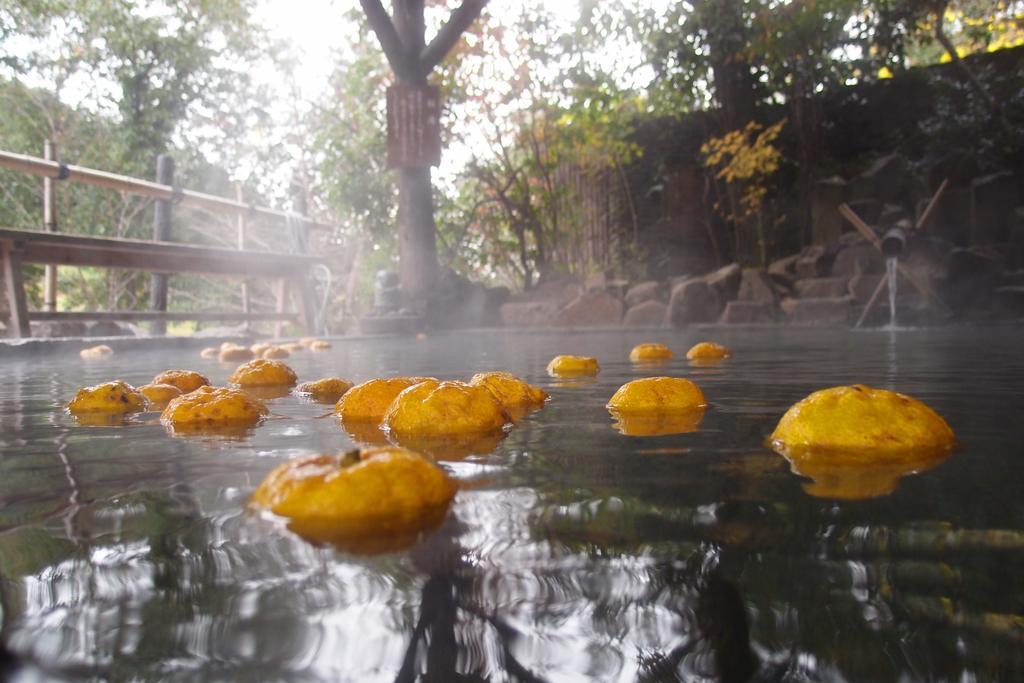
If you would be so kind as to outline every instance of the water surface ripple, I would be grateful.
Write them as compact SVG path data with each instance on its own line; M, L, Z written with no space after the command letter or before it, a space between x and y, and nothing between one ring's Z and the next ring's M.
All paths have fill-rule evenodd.
M351 441L320 405L289 397L271 401L273 418L243 438L172 438L149 414L120 427L79 427L61 409L78 387L116 378L140 385L170 366L197 369L222 384L233 368L180 351L157 356L126 352L105 363L46 357L4 361L0 386L0 634L25 680L298 681L867 681L1024 681L1024 528L1021 328L861 331L771 329L550 333L479 332L404 339L338 341L330 353L296 355L290 362L303 380L335 375L358 381L400 373L465 379L478 370L509 370L545 387L553 396L547 408L525 420L492 452L443 465L464 484L443 527L406 552L365 558L313 546L243 512L246 500L263 476L286 458L353 447ZM762 444L787 406L818 388L856 382L903 391L927 402L951 422L962 444L952 457L926 472L906 473L893 493L859 501L813 496L814 485ZM639 438L619 435L603 406L620 383L653 373L687 376L701 385L712 405L695 433ZM560 352L598 356L603 369L594 382L556 382L543 373L548 360ZM735 356L719 366L694 368L681 358L689 346L706 338L731 346ZM651 341L668 343L680 358L660 368L636 368L626 360L633 344Z

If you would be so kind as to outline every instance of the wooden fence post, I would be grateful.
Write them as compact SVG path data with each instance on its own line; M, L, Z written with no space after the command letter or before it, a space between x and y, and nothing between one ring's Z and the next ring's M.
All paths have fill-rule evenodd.
M3 263L4 287L10 310L10 316L8 320L8 328L9 336L17 338L26 338L31 336L31 331L24 285L20 250L20 246L11 241L5 240L0 245Z
M154 215L153 240L160 242L169 241L171 231L173 202L169 200L157 199L154 203ZM166 312L168 299L168 274L154 273L151 277L150 310L155 311ZM174 159L168 155L160 154L157 159L156 182L163 185L172 186L174 173ZM158 320L151 323L151 331L152 335L166 335L166 321Z
M43 213L44 231L54 233L58 232L58 225L56 205L56 180L48 176L43 178ZM51 264L45 266L44 287L44 310L51 312L57 311L58 284L58 265ZM57 161L58 152L56 143L47 139L44 143L44 158L51 161Z
M294 292L300 311L302 323L306 335L316 334L316 308L315 295L312 288L309 273L294 277L294 283L282 278L278 284L277 295L277 311L282 313L287 310L291 285L294 285ZM307 254L309 250L309 226L305 218L305 214L308 208L304 186L297 174L293 179L291 188L293 211L287 223L287 227L291 253ZM285 326L283 323L278 323L275 329L275 337L281 338Z
M293 205L293 211L298 215L293 226L293 252L305 255L310 252L310 229L305 217L308 211L308 197L306 193L306 187L302 180L300 175L296 175L292 183ZM316 311L317 307L316 298L312 284L312 277L310 273L305 273L300 277L296 279L296 294L298 298L299 310L306 335L313 335L321 333L316 327Z

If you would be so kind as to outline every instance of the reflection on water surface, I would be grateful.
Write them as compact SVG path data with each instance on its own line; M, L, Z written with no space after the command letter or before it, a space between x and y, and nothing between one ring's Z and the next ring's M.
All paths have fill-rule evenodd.
M352 438L323 407L290 395L269 401L273 417L249 434L173 438L153 419L80 427L60 409L79 386L119 377L140 385L167 366L193 367L222 384L233 368L189 354L119 354L113 364L54 359L5 360L0 395L0 592L5 646L31 675L67 680L510 681L827 681L1024 680L1024 505L1020 492L1022 421L1016 419L1024 370L1017 329L851 333L844 331L747 330L435 335L426 340L337 341L331 351L289 359L302 380L335 375L358 382L382 375L423 375L466 379L478 370L511 370L553 394L547 408L524 419L505 439L443 463L464 485L440 530L404 552L366 557L313 546L243 511L247 498L265 474L287 457L352 448ZM761 445L787 407L816 388L855 382L899 390L924 400L950 421L963 445L947 460L885 478L891 493L863 501L807 494L822 483L793 473L788 462ZM669 343L678 358L657 370L698 381L711 404L693 431L645 437L621 435L603 406L618 386L645 373L627 360L630 348L644 340ZM592 381L568 382L547 377L545 364L559 352L597 356L603 371ZM704 337L727 344L735 355L713 368L695 368L679 356ZM987 354L974 353L983 335Z

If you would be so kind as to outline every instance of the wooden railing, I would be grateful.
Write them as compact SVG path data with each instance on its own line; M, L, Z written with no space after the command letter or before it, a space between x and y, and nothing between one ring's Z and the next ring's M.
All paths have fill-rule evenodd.
M155 334L164 334L167 320L287 320L297 317L285 311L288 295L288 278L282 278L278 284L277 313L251 313L244 281L242 286L243 312L167 313L167 278L169 272L180 272L152 261L168 258L164 250L147 250L141 245L117 245L96 238L96 244L80 245L82 253L60 260L37 255L34 262L46 264L43 311L28 312L24 303L23 287L6 281L10 302L19 297L18 306L12 306L12 314L18 319L15 333L25 337L29 320L79 319L110 320L149 320ZM241 193L234 199L179 188L173 183L174 161L166 156L158 157L156 182L59 162L56 144L46 141L44 159L0 150L0 167L43 178L43 233L36 238L29 232L6 244L4 258L21 263L17 254L9 255L16 244L24 245L34 240L52 250L51 240L43 240L43 234L59 232L56 210L57 185L61 182L79 183L153 199L155 204L153 236L153 246L168 244L173 209L177 205L201 209L210 212L237 216L239 256L252 257L238 260L238 268L223 272L244 277L252 266L241 266L253 258L275 258L274 254L245 253L245 222L251 218L266 218L286 223L291 229L301 231L303 236L292 241L302 255L307 241L304 235L308 230L333 231L335 226L292 213L241 201ZM141 269L152 271L150 311L57 312L57 268L59 263L72 264L83 259L86 264L103 250L109 251L112 266L138 266L139 253L146 254ZM296 282L300 308L308 328L312 290L293 277ZM178 262L182 272L197 272L191 265ZM20 280L20 274L14 273L5 277Z
M179 188L169 184L163 184L78 166L63 164L53 160L0 151L0 167L55 180L66 180L70 182L77 182L145 197L177 203L183 206L201 208L214 212L230 213L287 220L290 216L288 212L266 207L249 204L236 200ZM334 230L333 225L312 220L304 216L291 216L293 220L302 221L309 229Z

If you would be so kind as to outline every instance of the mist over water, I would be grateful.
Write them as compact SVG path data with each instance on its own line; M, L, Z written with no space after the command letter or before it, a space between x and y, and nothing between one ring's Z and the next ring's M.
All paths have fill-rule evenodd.
M293 356L289 361L303 380L336 375L355 381L399 373L466 379L476 371L508 369L552 393L548 407L521 422L493 452L442 464L464 484L443 527L406 552L365 558L316 547L244 512L245 501L264 475L286 458L354 446L323 406L288 397L271 401L272 418L244 438L173 438L148 415L125 427L78 427L60 408L78 387L117 377L140 385L167 367L195 368L222 384L233 369L190 353L122 353L106 364L48 358L7 361L0 393L0 563L4 643L27 667L61 679L377 681L449 680L640 681L711 680L814 680L829 681L1020 680L1024 672L1017 619L1024 614L1024 505L1019 498L1021 425L1004 419L1024 375L1019 349L1020 327L982 330L963 328L850 333L846 330L732 329L441 334L424 339L339 340L327 354ZM787 407L817 388L855 382L895 389L926 401L952 424L962 445L948 460L877 481L832 481L798 476L762 443ZM701 386L712 405L694 433L638 438L617 433L603 404L624 381L654 374L688 376ZM558 353L595 355L603 370L592 382L559 382L543 374L548 360ZM646 341L670 344L678 358L664 366L637 368L626 360L631 346ZM703 339L725 343L735 355L718 366L692 367L680 356ZM875 498L840 497L842 491L874 492Z

